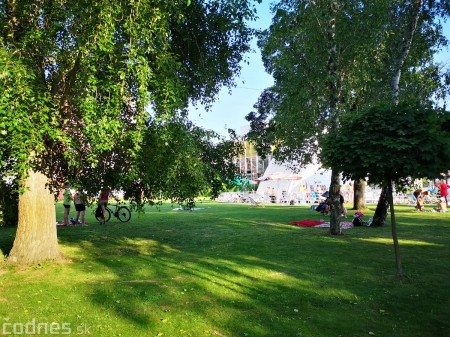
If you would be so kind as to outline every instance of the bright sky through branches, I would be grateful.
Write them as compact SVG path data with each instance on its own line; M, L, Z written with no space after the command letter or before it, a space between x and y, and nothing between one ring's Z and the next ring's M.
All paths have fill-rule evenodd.
M246 115L253 110L253 106L257 101L262 91L273 84L273 80L272 76L266 73L261 59L261 55L254 38L252 42L253 51L248 57L249 64L243 64L241 74L236 80L236 87L229 92L226 88L222 89L210 111L205 111L204 107L190 107L190 117L196 124L207 129L213 130L223 135L227 135L227 128L234 129L239 134L248 127L248 123L245 119ZM258 20L251 25L252 27L262 29L268 28L271 23L272 15L270 12L271 1L264 0L261 4L257 5L257 10ZM448 48L440 53L436 58L438 62L450 63L450 53ZM450 23L448 20L444 26L444 33L450 40Z

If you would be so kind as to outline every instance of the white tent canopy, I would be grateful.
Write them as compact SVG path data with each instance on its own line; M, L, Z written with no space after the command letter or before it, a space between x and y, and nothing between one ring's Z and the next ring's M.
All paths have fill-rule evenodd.
M322 194L329 189L331 178L331 171L322 168L320 164L311 164L301 169L296 173L286 165L281 164L272 159L267 168L263 176L259 179L260 182L256 193L262 196L268 201L271 200L277 202L292 202L298 203L314 202ZM341 182L344 189L348 188Z

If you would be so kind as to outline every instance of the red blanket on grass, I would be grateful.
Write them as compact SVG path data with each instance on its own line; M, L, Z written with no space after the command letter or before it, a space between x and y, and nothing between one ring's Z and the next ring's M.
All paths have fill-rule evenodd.
M291 222L289 224L306 227L312 227L325 223L325 221L317 220L301 220L297 221Z
M290 222L289 224L306 227L330 227L330 223L322 220L298 220L300 221ZM353 228L353 223L351 222L341 222L341 228L344 229L348 229Z

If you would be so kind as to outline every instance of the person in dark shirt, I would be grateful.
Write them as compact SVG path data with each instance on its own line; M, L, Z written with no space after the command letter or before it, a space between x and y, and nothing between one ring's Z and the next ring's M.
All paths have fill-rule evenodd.
M352 221L353 225L356 226L362 226L364 225L364 221L362 220L363 214L362 212L356 212Z

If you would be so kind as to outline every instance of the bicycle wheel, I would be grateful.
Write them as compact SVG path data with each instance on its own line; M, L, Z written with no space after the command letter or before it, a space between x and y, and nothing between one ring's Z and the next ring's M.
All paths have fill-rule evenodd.
M111 211L107 208L105 210L105 215L104 213L105 218L105 222L108 222L110 219L111 215ZM103 221L103 220L101 216L96 216L97 222L98 220L101 224Z
M131 218L131 213L129 209L125 206L120 206L122 207L119 207L116 213L117 218L122 222L128 222Z

